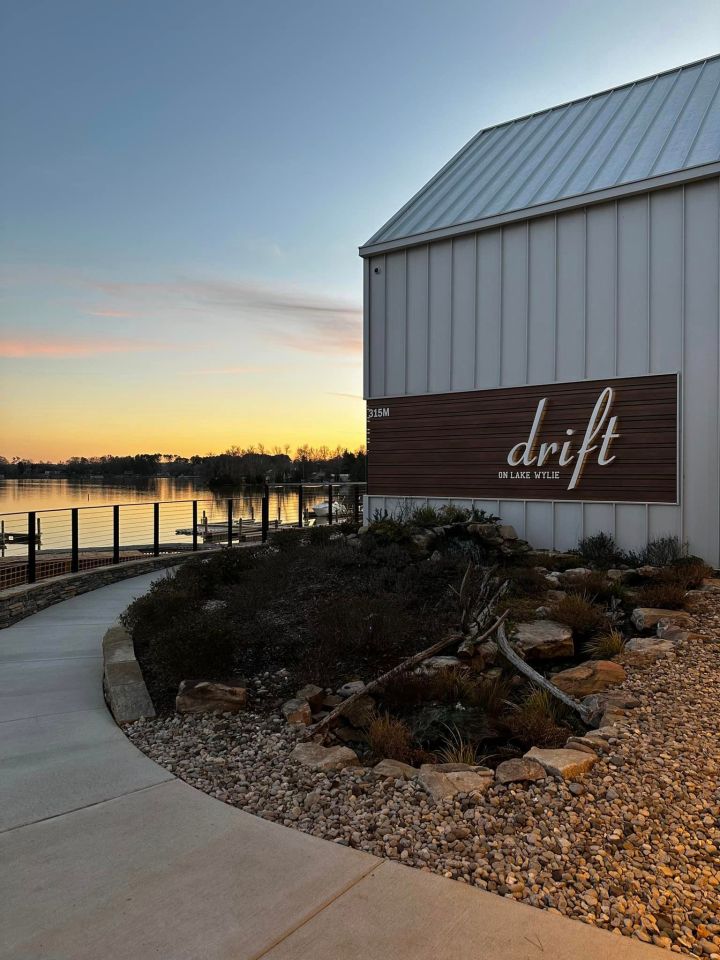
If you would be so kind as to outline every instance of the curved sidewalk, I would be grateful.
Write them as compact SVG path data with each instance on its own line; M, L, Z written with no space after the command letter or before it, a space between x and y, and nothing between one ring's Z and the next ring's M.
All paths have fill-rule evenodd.
M139 753L114 723L103 702L101 650L102 634L134 597L143 593L158 574L151 574L72 598L0 632L0 958L19 960L250 960L266 956L270 960L426 960L649 960L660 957L660 950L433 875L404 867L256 818L196 791Z

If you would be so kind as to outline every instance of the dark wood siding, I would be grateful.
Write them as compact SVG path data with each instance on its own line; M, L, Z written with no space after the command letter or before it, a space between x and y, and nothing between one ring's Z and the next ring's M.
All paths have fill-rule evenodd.
M376 399L368 402L368 493L374 496L484 498L547 500L647 502L675 503L677 499L677 376L663 375ZM612 415L617 416L619 436L609 450L616 460L605 466L598 465L597 450L589 456L577 487L567 490L575 462L560 468L554 455L543 465L511 467L506 459L514 444L528 439L539 400L549 400L537 441L561 443L570 438L576 455L598 397L606 386L614 389ZM502 472L530 471L531 477L499 478ZM537 477L537 471L559 471L559 478ZM386 411L388 416L370 416L373 411ZM565 433L569 429L575 431L571 438Z

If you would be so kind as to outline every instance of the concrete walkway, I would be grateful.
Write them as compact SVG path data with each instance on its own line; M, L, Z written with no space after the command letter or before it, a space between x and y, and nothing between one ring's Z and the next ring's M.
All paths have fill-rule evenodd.
M52 607L0 633L0 957L15 960L239 960L266 957L270 960L446 960L659 960L660 950L426 873L404 867L273 824L216 801L181 782L138 752L111 719L102 699L100 643L105 630L134 597L143 593L157 573L107 587Z

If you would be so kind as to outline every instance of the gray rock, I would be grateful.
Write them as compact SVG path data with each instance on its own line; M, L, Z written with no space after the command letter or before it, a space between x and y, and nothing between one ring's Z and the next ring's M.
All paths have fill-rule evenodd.
M670 640L665 640L654 637L643 638L641 637L628 640L624 649L624 661L631 665L644 665L652 663L656 660L674 653L676 645Z
M564 625L551 620L544 620L519 623L512 640L514 644L528 660L544 660L570 656L574 655L574 643L571 629Z
M446 669L452 669L460 666L461 660L455 656L436 656L426 659L417 670L431 673Z
M175 706L178 713L190 714L201 713L236 713L245 709L247 701L247 689L244 682L234 681L230 683L217 683L206 681L191 681L187 680L181 682L176 699Z
M498 531L499 535L505 540L509 540L511 541L518 540L518 535L513 525L505 524L499 526Z
M365 687L365 683L360 680L355 680L344 683L337 691L337 695L344 699L346 699L354 694L362 691Z
M209 613L213 613L221 611L227 607L227 603L225 601L217 599L211 599L204 602L201 608L203 612Z
M631 621L638 630L642 630L651 629L657 626L660 621L665 621L665 625L671 624L682 627L687 626L692 626L692 618L688 613L678 610L671 610L659 608L648 608L640 607L634 609L631 616Z
M327 771L338 771L348 767L359 765L358 757L352 749L342 746L325 747L320 744L312 743L301 743L296 746L290 755L291 759L314 770Z

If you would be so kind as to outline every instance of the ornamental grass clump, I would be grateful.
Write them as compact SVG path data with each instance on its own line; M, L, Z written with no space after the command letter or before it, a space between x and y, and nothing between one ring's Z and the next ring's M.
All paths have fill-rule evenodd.
M684 607L686 591L683 585L671 582L655 582L647 585L639 589L636 594L637 606L666 609L679 609Z
M549 748L563 746L571 730L566 721L566 712L562 705L544 689L533 688L519 704L512 704L507 719L508 725L514 736L524 747L536 746Z
M580 593L574 592L552 604L549 614L550 619L568 626L578 638L586 638L600 630L607 622L603 609L592 601L591 597L587 592Z
M416 752L413 747L411 730L404 721L393 717L387 712L374 716L369 725L367 733L369 746L374 756L378 759L391 759L407 763L411 762Z
M472 765L477 764L477 746L463 736L456 726L447 725L448 734L437 753L438 760L442 763L452 763Z
M586 646L587 651L593 659L608 660L622 653L625 646L626 640L622 633L616 629L612 629L604 633L599 634L591 639Z

